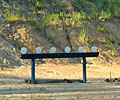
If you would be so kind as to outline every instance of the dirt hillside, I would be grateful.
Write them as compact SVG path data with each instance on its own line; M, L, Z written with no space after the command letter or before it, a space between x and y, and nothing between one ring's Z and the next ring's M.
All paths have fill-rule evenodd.
M0 66L3 67L9 67L20 66L28 64L30 64L30 60L24 60L24 61L20 59L20 51L23 46L28 48L28 53L35 53L35 50L37 46L42 47L43 51L41 52L49 52L50 48L53 46L57 48L57 52L64 52L64 48L67 46L71 47L72 51L70 52L78 52L78 47L80 46L84 46L85 50L85 52L90 52L90 50L92 46L97 46L99 53L100 51L100 55L97 59L91 58L88 59L88 63L94 62L100 64L106 64L110 65L115 64L120 64L120 19L112 16L109 13L106 17L106 13L98 16L94 20L94 13L90 15L88 13L81 10L78 10L78 5L70 0L67 1L63 0L60 1L56 0L54 2L50 1L51 2L47 1L43 2L44 1L38 1L34 2L30 0L25 0L27 1L22 0L18 1L12 0L13 1L7 0L1 0L0 7ZM55 59L54 60L48 59L50 60L40 60L40 63L53 63L58 64L63 63L61 64L74 63L79 63L81 59L63 59L59 60ZM86 7L90 5L92 6L89 8L84 8L90 11L95 6L94 3L81 1Z

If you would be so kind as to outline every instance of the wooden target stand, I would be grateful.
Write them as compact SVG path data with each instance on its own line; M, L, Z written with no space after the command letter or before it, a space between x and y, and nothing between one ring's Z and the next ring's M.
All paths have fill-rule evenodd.
M52 53L38 54L21 54L21 59L31 59L31 83L34 84L35 84L35 59L41 59L56 58L83 58L83 83L86 83L86 57L98 57L99 53L100 52L88 52L86 53Z

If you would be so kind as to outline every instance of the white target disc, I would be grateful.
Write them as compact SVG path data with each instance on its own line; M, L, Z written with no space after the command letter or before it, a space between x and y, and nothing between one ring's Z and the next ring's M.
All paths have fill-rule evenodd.
M97 52L97 48L98 47L94 46L91 48L91 52Z
M54 47L53 46L50 50L51 53L55 53L56 52L56 48Z
M71 52L71 48L67 46L66 48L65 46L65 53L70 53Z
M78 49L78 52L81 53L84 51L84 47L80 46Z
M27 52L27 48L26 47L22 47L21 50L21 54L26 54Z
M43 48L38 47L36 48L36 52L37 54L41 53L42 49Z

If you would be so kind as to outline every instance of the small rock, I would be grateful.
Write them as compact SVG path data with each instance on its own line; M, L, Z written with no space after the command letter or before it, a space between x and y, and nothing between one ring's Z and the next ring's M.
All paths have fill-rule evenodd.
M103 81L107 82L111 82L111 80L110 79L106 79Z
M0 70L4 70L1 66L0 69Z
M64 82L67 83L72 83L72 81L67 79L64 79Z
M118 78L114 78L114 80L118 80Z

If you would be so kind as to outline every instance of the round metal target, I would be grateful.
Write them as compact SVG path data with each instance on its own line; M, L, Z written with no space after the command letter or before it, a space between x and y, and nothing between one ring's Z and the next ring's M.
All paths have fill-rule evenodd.
M21 50L21 54L26 54L27 52L27 48L26 47L22 47Z
M97 48L98 47L94 46L91 48L91 52L97 52Z
M36 52L37 54L41 53L42 49L43 48L38 47L36 48Z
M80 46L78 49L78 52L81 53L84 51L84 47Z
M51 53L55 53L56 52L56 48L54 47L53 46L50 50Z
M71 52L71 48L67 46L66 48L65 46L65 53L70 53Z

